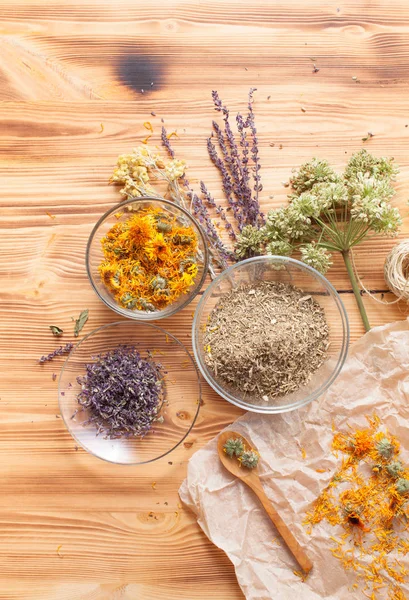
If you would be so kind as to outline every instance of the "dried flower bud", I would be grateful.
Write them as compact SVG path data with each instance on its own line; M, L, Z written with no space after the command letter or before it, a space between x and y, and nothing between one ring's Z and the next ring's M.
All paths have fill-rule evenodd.
M252 257L261 254L261 246L264 236L263 231L251 225L248 225L243 228L241 232L237 237L235 249L235 253L238 258L241 259Z
M327 182L333 182L337 181L338 177L327 161L314 158L309 162L304 163L300 168L290 179L290 183L293 189L299 194L312 188L316 183Z
M403 469L402 463L399 461L394 461L392 462L386 466L386 469L389 475L394 478L398 478Z
M224 451L228 456L232 458L234 456L239 457L243 454L244 450L244 444L240 438L229 438L226 442L223 447Z
M392 443L385 437L384 437L377 443L376 447L378 452L383 458L390 459L392 456L394 452L394 447Z
M409 491L409 480L404 478L399 478L397 482L396 483L396 490L400 495L404 495L408 493Z
M259 460L259 454L252 450L248 450L250 451L244 451L240 457L239 456L239 461L240 461L242 465L250 469L257 467Z
M332 263L331 256L326 249L321 247L314 242L312 242L301 247L300 246L301 257L304 262L308 265L314 268L320 272L324 273L328 270Z

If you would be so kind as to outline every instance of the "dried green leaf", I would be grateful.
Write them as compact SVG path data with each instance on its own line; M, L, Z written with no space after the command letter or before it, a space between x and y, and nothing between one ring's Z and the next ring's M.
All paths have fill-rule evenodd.
M89 311L90 310L86 309L81 312L79 316L76 320L75 323L74 332L74 336L77 337L84 326L88 319Z
M50 326L49 326L51 330L53 335L57 337L61 336L63 334L63 330L57 326L52 325Z

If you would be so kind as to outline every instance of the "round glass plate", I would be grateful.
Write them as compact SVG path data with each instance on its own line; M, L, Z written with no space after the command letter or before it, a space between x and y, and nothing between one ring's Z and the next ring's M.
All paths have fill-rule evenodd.
M194 361L184 345L174 336L153 324L128 321L122 321L100 327L83 338L70 353L62 369L59 381L59 405L64 422L72 436L85 450L99 458L115 463L132 465L146 463L159 459L174 450L186 437L195 423L200 407L201 393L200 376ZM128 438L106 439L102 434L98 435L95 425L83 425L89 416L86 411L75 412L80 408L77 400L77 396L81 388L76 379L85 374L85 364L95 361L95 357L123 345L135 346L143 358L147 358L147 351L152 352L154 361L161 364L165 373L164 380L164 400L159 416L163 418L163 422L155 421L150 431L142 438Z

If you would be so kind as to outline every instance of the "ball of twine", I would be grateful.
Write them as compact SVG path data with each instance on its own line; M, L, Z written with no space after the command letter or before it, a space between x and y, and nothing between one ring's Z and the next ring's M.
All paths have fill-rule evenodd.
M387 256L384 267L384 276L388 287L394 295L398 297L398 299L404 299L409 302L409 240L404 240L393 248L388 256Z

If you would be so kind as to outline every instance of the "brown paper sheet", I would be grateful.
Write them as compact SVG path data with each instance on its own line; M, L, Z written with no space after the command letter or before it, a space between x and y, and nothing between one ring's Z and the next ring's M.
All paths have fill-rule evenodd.
M180 498L197 515L198 523L211 541L226 553L234 565L238 581L248 600L301 600L365 598L361 591L354 590L355 574L345 572L339 560L331 554L329 537L337 531L325 522L315 527L309 536L302 522L311 505L329 481L340 461L329 451L333 436L332 423L339 429L367 427L365 416L376 412L384 425L401 441L401 459L407 463L409 458L409 321L405 320L373 329L352 346L345 366L339 377L323 397L298 411L270 416L247 413L228 428L242 432L259 450L261 455L260 476L266 493L300 542L306 549L315 567L305 582L293 573L298 567L253 494L247 487L224 470L218 459L215 440L196 453L189 462L187 478L180 488ZM399 555L399 561L409 569L409 556ZM409 594L409 587L406 583L401 589ZM325 473L317 473L316 469L325 469ZM302 458L302 447L307 457Z

